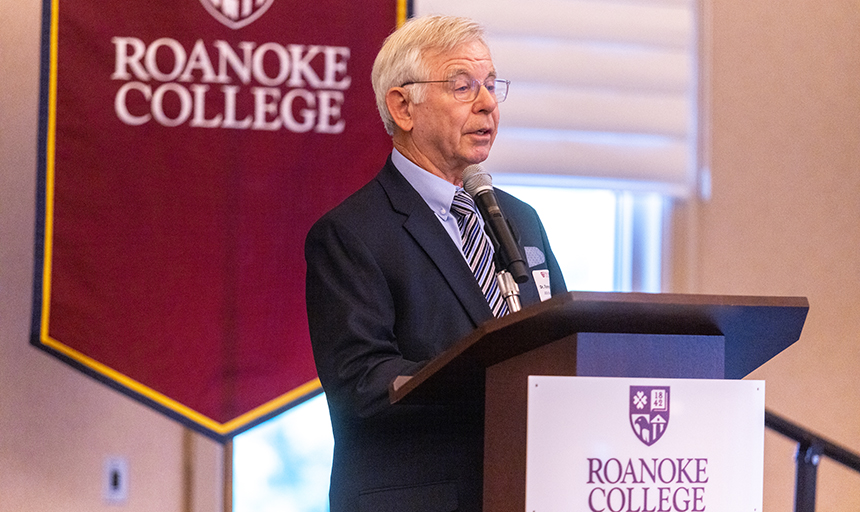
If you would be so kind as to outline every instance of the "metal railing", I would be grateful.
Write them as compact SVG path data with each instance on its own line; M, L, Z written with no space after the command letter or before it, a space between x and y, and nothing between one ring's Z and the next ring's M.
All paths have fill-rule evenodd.
M794 512L814 512L815 504L818 466L822 457L827 457L855 471L860 473L860 455L855 453L788 420L770 411L765 411L765 426L797 442L795 493Z

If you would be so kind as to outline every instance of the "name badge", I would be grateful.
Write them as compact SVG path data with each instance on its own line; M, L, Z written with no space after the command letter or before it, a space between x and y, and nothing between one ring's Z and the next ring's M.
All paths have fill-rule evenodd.
M533 279L537 287L539 295L541 301L545 301L551 298L551 293L549 271L544 269L545 270L533 270Z

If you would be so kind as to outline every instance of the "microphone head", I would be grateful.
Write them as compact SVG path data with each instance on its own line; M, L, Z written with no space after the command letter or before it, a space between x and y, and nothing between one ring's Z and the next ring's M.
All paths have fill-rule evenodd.
M464 168L463 177L464 188L469 195L474 197L479 193L487 189L492 189L492 178L490 174L484 170L482 166L478 164L474 164Z

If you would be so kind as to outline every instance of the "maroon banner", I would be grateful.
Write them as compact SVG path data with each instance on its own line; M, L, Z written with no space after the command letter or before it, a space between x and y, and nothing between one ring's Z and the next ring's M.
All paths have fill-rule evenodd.
M40 192L32 343L216 439L224 440L318 392L305 315L303 242L306 232L318 217L372 177L392 147L377 113L370 83L371 64L383 40L396 26L398 4L393 0L363 2L272 0L131 0L117 3L91 0L47 0L44 11Z

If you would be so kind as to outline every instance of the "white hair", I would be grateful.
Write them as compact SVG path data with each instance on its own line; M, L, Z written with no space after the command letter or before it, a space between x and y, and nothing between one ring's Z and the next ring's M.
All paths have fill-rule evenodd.
M463 44L477 41L488 48L483 27L471 19L451 16L434 15L415 18L409 20L386 39L374 62L371 78L378 109L386 130L391 136L397 126L387 107L386 100L387 92L394 87L399 87L408 82L427 80L432 70L427 69L425 61L426 54L430 51L442 52L449 51ZM415 86L411 92L411 99L415 104L424 100L424 87Z

